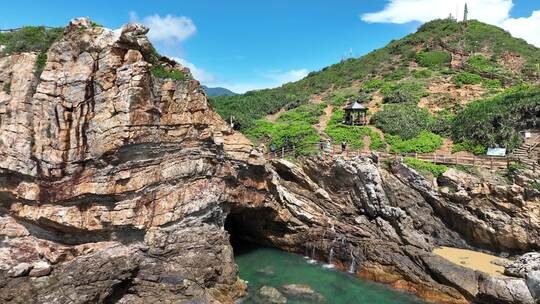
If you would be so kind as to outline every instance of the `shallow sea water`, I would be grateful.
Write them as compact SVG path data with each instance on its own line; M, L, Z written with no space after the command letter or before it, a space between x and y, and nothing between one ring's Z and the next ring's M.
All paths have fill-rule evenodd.
M240 270L240 277L248 282L248 288L249 296L240 303L245 304L251 304L260 303L251 298L262 285L270 286L278 289L287 284L304 284L310 286L326 299L323 303L334 304L416 304L425 303L412 295L394 290L382 285L357 278L350 274L334 269L320 263L309 263L309 260L302 256L284 252L270 248L253 248L238 253L235 258ZM314 300L287 297L287 304L312 304Z

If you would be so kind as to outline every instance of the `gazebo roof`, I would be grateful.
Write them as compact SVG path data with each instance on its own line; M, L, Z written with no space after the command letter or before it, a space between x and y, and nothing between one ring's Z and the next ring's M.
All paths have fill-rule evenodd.
M345 107L344 106L344 110L360 111L364 111L368 108L361 103L357 101L353 102L355 103L350 104Z

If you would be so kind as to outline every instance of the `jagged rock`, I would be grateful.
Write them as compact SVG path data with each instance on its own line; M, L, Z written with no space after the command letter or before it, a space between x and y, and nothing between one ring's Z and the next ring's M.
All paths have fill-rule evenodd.
M261 304L265 303L272 304L283 304L287 303L287 300L276 288L268 286L263 286L257 290L257 294L255 298L254 299L256 303L260 303Z
M488 304L493 303L531 304L535 304L536 302L532 296L524 280L512 278L488 277L482 277L479 283L479 293L478 298L480 302Z
M8 275L12 277L19 277L28 275L28 274L32 268L32 265L28 263L20 263L9 270Z
M529 290L534 299L538 302L540 299L540 271L535 270L528 273L526 279L526 283Z
M32 269L29 274L30 277L39 277L46 276L50 274L52 269L50 265L46 262L40 261L41 262L34 263Z
M407 166L397 164L386 169L367 157L350 160L314 157L302 159L298 164L283 160L265 161L244 136L233 131L211 108L202 89L186 68L168 59L155 57L142 25L128 24L118 31L92 26L89 19L75 19L65 30L64 37L50 48L43 72L36 78L36 53L18 54L0 58L0 83L10 83L11 92L0 92L0 303L67 303L77 299L77 303L144 303L171 302L231 303L245 295L246 285L238 276L229 235L296 252L314 251L316 258L327 260L330 250L337 266L345 269L354 255L358 274L411 292L438 303L463 303L482 300L503 303L527 302L525 278L499 279L488 277L477 278L478 292L475 286L475 275L467 271L461 280L456 274L464 269L435 260L429 253L435 246L480 247L497 251L520 252L537 250L540 245L537 200L527 195L524 187L497 187L457 172L448 173L439 183L449 190L445 193ZM28 277L23 275L12 277L10 270L22 263L31 265L40 261L51 265L45 277ZM157 79L149 72L156 63L186 73L186 80ZM234 222L239 231L224 231L225 222ZM535 289L535 277L526 278L531 290ZM460 203L454 203L451 193L459 193Z
M325 298L321 294L315 291L312 287L308 285L298 284L290 284L286 285L283 285L281 289L282 293L292 298L299 298L303 300L308 300L312 303L325 303Z
M530 252L525 254L524 254L516 259L510 264L505 267L505 274L512 276L517 277L525 278L528 273L535 271L540 271L540 252Z

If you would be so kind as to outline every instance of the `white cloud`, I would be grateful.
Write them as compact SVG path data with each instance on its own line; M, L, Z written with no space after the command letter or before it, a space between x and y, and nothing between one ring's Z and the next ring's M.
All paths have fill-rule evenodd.
M297 70L292 70L283 72L278 70L276 71L270 71L266 73L263 74L264 77L273 80L277 83L279 83L279 85L299 80L307 76L309 72L307 69L299 69Z
M526 18L510 18L506 20L502 23L502 27L507 30L515 36L523 39L527 41L532 44L540 47L540 9L532 13L530 17Z
M148 34L149 39L154 42L161 42L170 43L181 42L192 36L196 31L197 29L192 19L184 16L175 16L169 14L163 17L156 14L154 15L144 17L140 20L135 12L129 12L131 22L139 22L149 27L150 30Z
M172 59L176 61L185 67L188 67L190 70L195 79L199 81L204 84L215 82L216 79L214 75L204 69L198 67L194 64L184 59L176 57L172 57Z
M414 0L389 0L384 9L378 12L364 14L360 17L363 21L371 23L394 23L401 24L414 21L425 22L439 18L446 18L451 14L459 19L463 19L464 5L468 3L469 19L476 19L491 24L499 26L509 31L513 35L524 39L531 43L540 46L540 11L534 11L530 17L526 18L510 18L510 11L513 6L513 0Z
M457 0L390 0L383 10L378 12L365 14L361 16L362 20L367 22L400 23L400 24L414 21L425 22L439 18L446 18L451 14L459 18L463 18L463 13L466 1L469 9L469 19L477 19L489 23L498 24L505 20L509 17L509 12L513 5L512 0L477 0L473 1Z

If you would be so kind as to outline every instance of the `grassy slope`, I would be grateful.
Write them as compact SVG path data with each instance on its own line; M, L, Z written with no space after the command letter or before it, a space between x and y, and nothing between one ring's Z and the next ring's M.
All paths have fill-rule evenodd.
M260 119L283 108L292 109L306 102L314 95L319 95L328 105L341 106L350 98L358 98L372 101L375 95L382 97L382 104L375 105L382 111L373 116L375 125L386 133L385 140L392 152L431 152L442 145L442 137L450 137L459 142L465 142L457 150L465 148L480 153L488 146L499 144L512 148L518 144L514 132L499 133L497 127L480 129L484 134L463 135L468 126L462 124L472 121L462 118L473 112L460 106L478 98L478 93L485 98L512 93L512 87L525 82L539 82L540 49L528 44L523 40L514 38L502 29L473 20L465 24L449 20L437 20L423 25L417 32L395 41L360 58L353 58L312 73L300 81L286 84L279 88L249 92L243 95L211 98L212 104L223 117L235 116L248 136L257 141L261 141L262 135L272 128L280 128L280 138L295 137L299 143L298 119L293 126L282 120L278 127ZM335 141L345 140L352 146L362 147L364 136L370 136L372 149L384 148L385 144L377 135L366 128L342 126L334 121L324 132ZM313 120L303 122L303 130L309 133L310 142L314 140ZM493 115L475 115L477 122L492 126ZM467 100L459 100L459 94L448 93L458 90L470 93ZM442 87L445 91L432 93L427 89L434 85ZM417 127L408 129L401 126L404 120ZM419 109L417 104L424 99L423 107L429 109L431 113ZM342 115L336 107L333 120ZM509 122L508 124L517 128L522 126ZM291 130L296 134L288 134L287 128ZM506 100L516 100L506 96Z
M320 71L311 73L305 78L296 82L286 84L278 88L248 92L242 95L211 98L211 102L216 110L224 117L235 116L243 128L251 127L255 121L265 116L276 112L285 106L292 106L306 102L313 95L348 87L354 82L365 82L375 78L382 78L386 81L395 81L407 76L410 72L407 67L413 62L417 61L419 54L423 51L449 51L442 49L441 44L452 51L456 49L467 52L482 52L490 55L488 61L493 63L507 53L518 55L524 60L525 64L520 71L505 71L505 75L500 76L515 78L517 82L530 77L537 79L540 60L540 49L528 44L523 40L514 38L502 29L476 21L469 21L466 25L450 20L436 20L423 25L418 31L399 40L390 42L386 47L374 51L362 57L350 59L330 66ZM467 70L480 72L477 66L466 65ZM429 83L432 78L428 77L421 82ZM435 69L432 65L426 69Z

